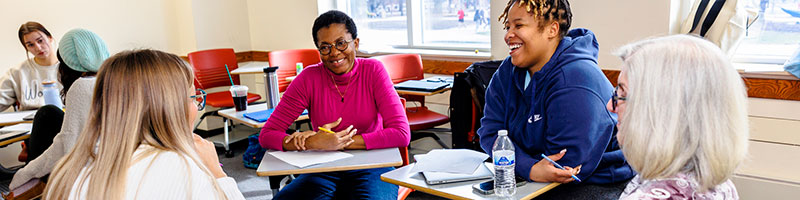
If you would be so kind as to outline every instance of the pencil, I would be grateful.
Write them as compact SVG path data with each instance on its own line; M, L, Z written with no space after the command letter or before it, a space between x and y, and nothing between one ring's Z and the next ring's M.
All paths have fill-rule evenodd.
M336 133L328 129L322 127L318 127L319 130L329 133L334 134Z
M553 164L555 166L560 169L565 170L562 166L551 159L544 154L541 154L542 157ZM571 175L573 179L574 179L578 182L582 182L581 181L577 176L573 175Z

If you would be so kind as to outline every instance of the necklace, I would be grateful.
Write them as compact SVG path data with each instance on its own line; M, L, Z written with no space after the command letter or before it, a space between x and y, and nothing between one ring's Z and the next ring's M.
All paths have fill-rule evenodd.
M349 77L348 76L347 86L348 84L347 89L346 87L343 94L339 89L338 86L335 81L333 76L330 73L329 75L331 78L332 82L341 98L341 102L344 102L344 97L346 93L349 88L349 85L352 78L353 75L354 77L354 74Z

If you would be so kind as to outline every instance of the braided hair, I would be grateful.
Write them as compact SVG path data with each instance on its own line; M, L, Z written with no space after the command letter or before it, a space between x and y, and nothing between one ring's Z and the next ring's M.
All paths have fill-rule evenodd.
M547 22L557 21L559 25L559 35L562 37L566 35L568 30L571 25L572 15L570 5L568 0L509 0L507 5L498 20L503 24L507 24L510 8L516 4L521 8L525 8L527 12L533 14L534 17L544 19L539 21L538 26L541 30Z

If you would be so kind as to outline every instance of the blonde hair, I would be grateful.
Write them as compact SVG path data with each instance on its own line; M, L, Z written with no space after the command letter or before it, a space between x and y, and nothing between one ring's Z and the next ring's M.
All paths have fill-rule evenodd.
M127 172L129 167L143 157L168 151L190 157L192 161L184 161L188 167L188 162L195 162L212 182L217 190L218 199L226 198L208 169L202 165L194 147L189 113L192 102L188 96L193 80L193 72L184 61L175 55L155 50L135 50L118 53L106 60L99 71L87 123L74 147L55 167L43 196L47 199L66 199L73 195L79 195L83 189L87 190L87 199L124 199ZM134 153L140 144L152 145L151 150L134 157ZM71 194L73 185L77 187L76 194ZM86 167L86 173L80 173ZM190 196L192 191L187 191Z
M728 180L736 168L744 159L747 153L749 133L747 115L747 94L742 79L721 50L712 43L697 37L685 35L675 35L639 41L623 47L616 53L624 60L622 69L628 79L626 107L619 133L623 153L629 163L642 179L653 179L670 177L680 173L686 173L694 177L700 185L700 190L705 191Z

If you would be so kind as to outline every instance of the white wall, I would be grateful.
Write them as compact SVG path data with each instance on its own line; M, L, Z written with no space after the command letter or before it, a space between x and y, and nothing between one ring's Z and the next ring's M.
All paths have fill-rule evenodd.
M249 0L247 1L250 24L250 32L252 39L252 46L253 50L262 51L307 48L315 48L311 33L313 22L318 15L318 2L315 0L294 0L290 1L278 0Z
M192 38L191 32L184 31L186 27L174 25L184 22L187 17L189 6L186 0L167 1L155 0L124 1L119 0L76 0L72 1L0 1L0 34L0 73L4 74L7 69L20 63L25 59L25 51L19 42L17 35L17 31L20 25L27 21L37 21L43 24L53 35L56 41L54 47L64 33L73 28L84 28L94 31L105 40L112 54L124 49L139 48L150 48L179 53L185 52L193 46L185 44L181 38Z
M218 48L233 48L236 52L245 51L250 51L252 48L248 8L248 4L247 0L227 0L223 1L209 0L192 0L192 6L194 27L194 31L196 38L197 50L213 49Z

